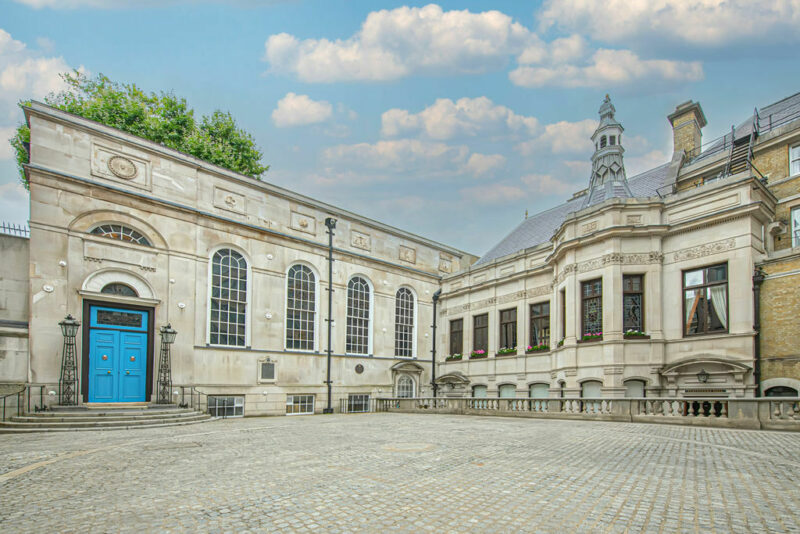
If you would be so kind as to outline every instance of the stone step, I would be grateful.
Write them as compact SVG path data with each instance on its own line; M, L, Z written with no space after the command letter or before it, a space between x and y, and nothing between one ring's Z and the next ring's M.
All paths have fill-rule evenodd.
M82 410L68 411L62 410L56 411L34 412L29 412L24 415L25 417L60 418L81 418L86 417L97 418L123 416L156 415L169 415L183 413L193 413L194 410L187 408L177 408L157 409L153 408L133 409L128 408L126 409L102 410Z
M186 411L152 414L146 413L130 413L110 414L100 417L85 414L65 416L62 414L57 414L43 417L39 415L29 414L21 416L13 416L8 419L11 422L38 422L43 423L48 422L88 422L109 421L136 420L167 420L178 419L193 415L200 412Z
M70 419L66 421L50 418L40 418L32 417L25 421L13 420L0 423L0 433L31 432L35 431L48 432L52 431L91 430L107 430L160 427L198 423L212 419L209 415L201 412L188 411L168 417L160 417L138 418L134 417L122 418L85 418L89 420L78 420Z
M58 432L83 431L129 430L136 429L170 427L202 423L211 419L209 416L193 420L183 420L165 423L141 425L116 426L108 427L104 426L88 427L79 427L71 426L52 428L32 427L28 426L14 427L9 427L4 423L0 423L0 434L16 434L25 433Z

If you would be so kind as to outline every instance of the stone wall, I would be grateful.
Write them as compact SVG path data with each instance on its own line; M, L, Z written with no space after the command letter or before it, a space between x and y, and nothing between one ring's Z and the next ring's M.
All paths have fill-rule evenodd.
M28 272L29 266L29 239L8 235L0 234L0 258L2 258L2 270L0 270L0 383L20 383L26 381L28 368L28 344L29 288Z

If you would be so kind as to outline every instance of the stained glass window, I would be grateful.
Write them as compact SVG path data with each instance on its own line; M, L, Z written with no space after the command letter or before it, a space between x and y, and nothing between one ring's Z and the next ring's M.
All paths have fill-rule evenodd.
M640 275L625 275L623 278L623 323L624 333L631 330L640 331L644 331L643 312L643 277Z
M582 335L602 333L602 279L598 279L581 283L582 307Z

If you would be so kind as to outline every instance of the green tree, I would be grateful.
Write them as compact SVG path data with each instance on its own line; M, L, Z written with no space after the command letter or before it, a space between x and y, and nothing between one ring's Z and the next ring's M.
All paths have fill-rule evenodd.
M261 164L262 153L256 145L252 135L238 127L231 114L217 110L209 116L203 116L199 123L194 119L194 111L188 107L186 100L166 92L148 94L134 84L120 84L101 74L94 78L89 78L77 71L60 75L68 87L62 91L45 97L45 102L54 107L158 143L239 173L258 179L270 168ZM28 162L27 145L30 141L30 131L26 124L18 126L16 134L10 141L15 151L22 183L28 187L23 168Z

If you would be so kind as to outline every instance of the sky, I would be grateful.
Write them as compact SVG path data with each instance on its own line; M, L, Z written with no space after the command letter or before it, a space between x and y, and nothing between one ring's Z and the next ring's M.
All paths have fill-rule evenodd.
M231 112L241 126L253 134L270 167L266 181L480 256L531 214L560 204L588 185L592 147L589 138L596 125L601 101L609 93L625 130L625 160L628 177L669 161L673 138L666 116L689 98L700 103L710 124L703 129L704 142L719 136L763 106L800 91L800 0L587 0L420 2L230 0L0 0L0 221L23 223L28 219L28 193L21 187L8 139L23 118L17 103L22 99L39 99L62 86L58 73L78 68L91 75L102 73L119 82L133 82L148 91L168 91L185 98L199 116L220 109Z

